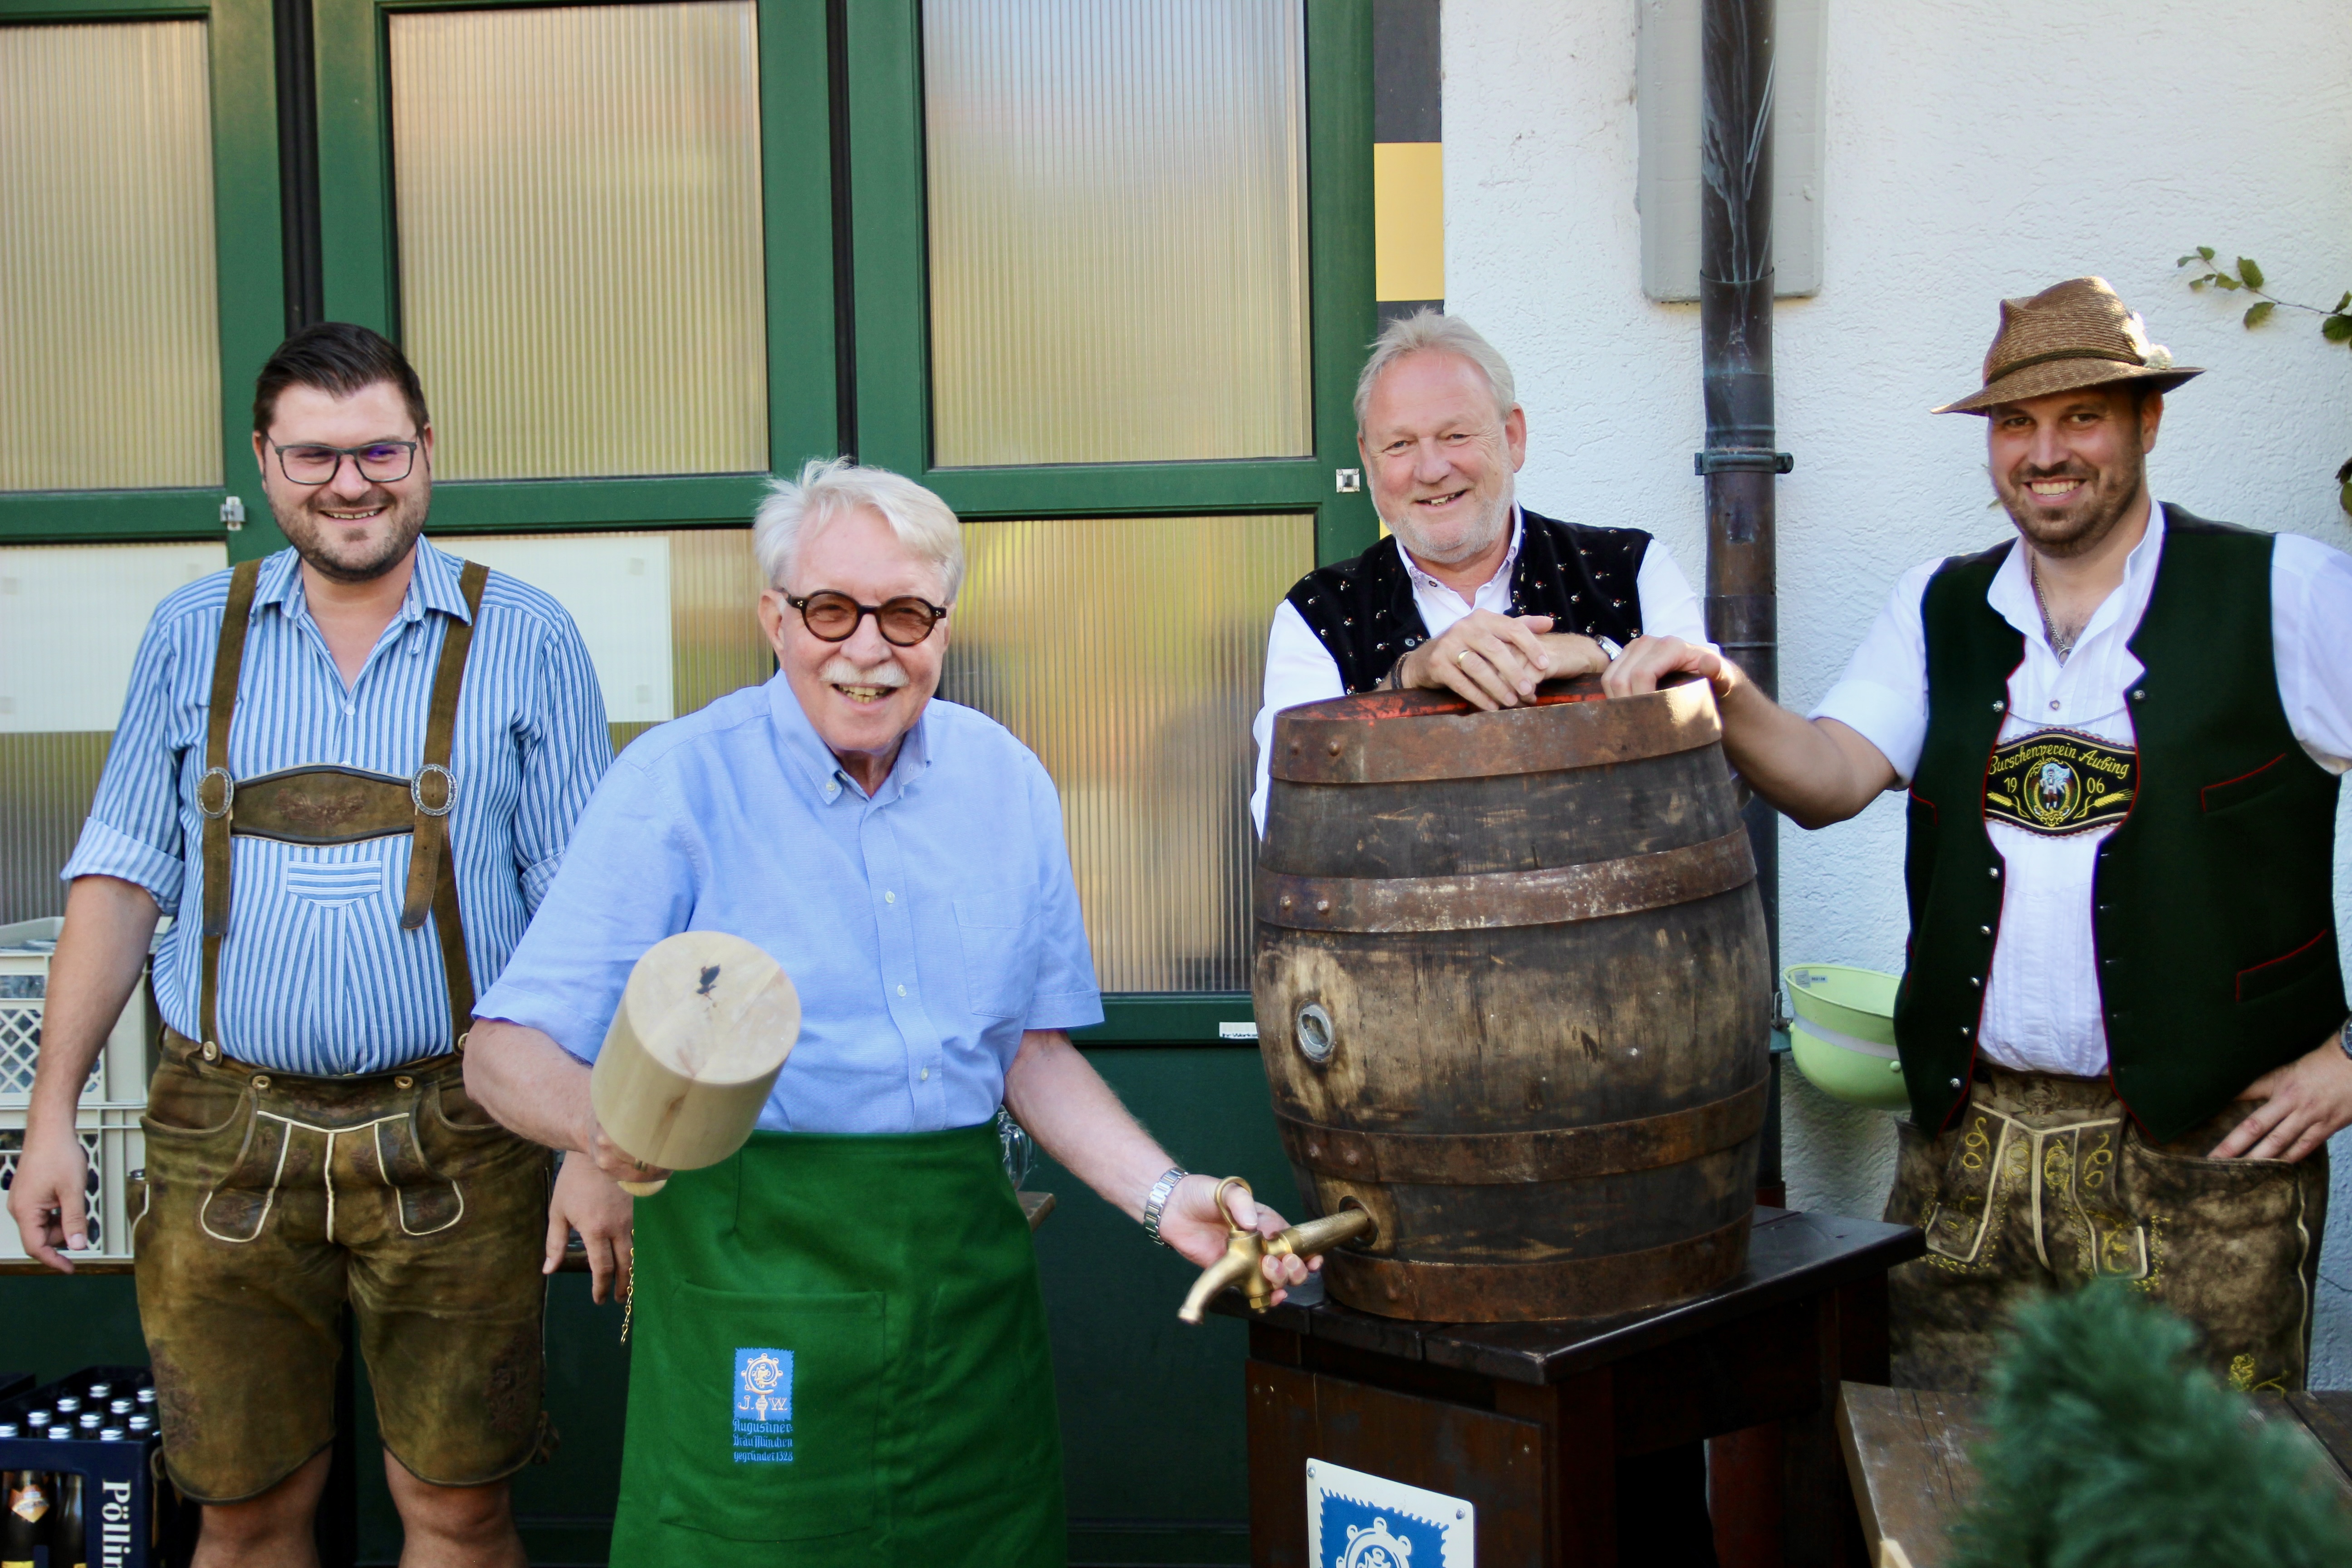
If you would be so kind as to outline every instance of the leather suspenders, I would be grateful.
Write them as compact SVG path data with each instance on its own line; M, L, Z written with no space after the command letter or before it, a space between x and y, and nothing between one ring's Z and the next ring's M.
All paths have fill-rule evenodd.
M220 953L230 919L232 837L259 837L310 845L344 844L406 833L415 837L400 925L408 931L422 928L428 910L434 917L447 986L453 1035L463 1036L475 1002L447 832L455 791L449 765L464 673L488 573L480 563L465 563L459 583L470 619L449 624L434 678L422 764L409 778L328 766L287 770L238 782L227 768L229 740L260 562L248 560L234 572L215 655L208 717L205 765L195 790L203 827L204 901L200 1017L204 1044L219 1051L217 1004Z

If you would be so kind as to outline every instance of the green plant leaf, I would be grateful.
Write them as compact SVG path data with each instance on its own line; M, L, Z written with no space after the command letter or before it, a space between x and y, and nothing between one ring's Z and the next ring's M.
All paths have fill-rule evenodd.
M2238 276L2247 287L2260 290L2264 285L2264 276L2259 265L2251 258L2240 257L2237 263Z
M2235 290L2243 287L2239 280L2225 273L2217 273L2214 279L2216 284L2226 290Z
M2202 290L2211 279L2209 276L2191 279L2189 285L2193 291Z
M2193 253L2179 258L2176 263L2176 267L2185 267L2194 262L2200 261L2200 258Z
M2325 317L2320 325L2323 335L2327 342L2341 343L2352 341L2352 315L2338 313Z
M2257 326L2273 313L2275 308L2274 303L2269 300L2262 300L2250 307L2242 318L2244 327L2251 329Z
M2334 308L2332 313L2338 314L2345 314L2348 308L2352 308L2352 290L2347 290Z
M2201 246L2197 248L2198 255L2207 262L2211 263L2214 259L2216 252L2213 247Z
M2346 512L2352 513L2352 483L2346 483L2339 491L2339 504Z

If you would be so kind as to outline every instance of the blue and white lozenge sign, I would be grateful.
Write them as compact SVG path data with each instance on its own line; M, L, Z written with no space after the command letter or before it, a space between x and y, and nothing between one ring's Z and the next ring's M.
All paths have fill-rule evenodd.
M1315 1568L1475 1568L1475 1506L1468 1501L1314 1458L1306 1464L1309 1560Z

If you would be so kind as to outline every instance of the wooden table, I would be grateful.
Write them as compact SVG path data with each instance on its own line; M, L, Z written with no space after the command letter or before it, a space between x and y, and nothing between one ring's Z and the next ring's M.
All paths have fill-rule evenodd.
M1989 1396L1872 1386L1849 1382L1840 1390L1838 1431L1874 1568L1935 1568L1949 1560L1948 1529L1974 1495L1979 1479L1969 1450L1988 1438ZM2330 1463L2352 1508L2352 1392L2321 1392L2257 1399L2253 1407L2270 1418L2292 1423L2309 1436Z
M1328 1302L1252 1313L1229 1291L1215 1310L1250 1319L1247 1405L1253 1563L1258 1568L1307 1568L1305 1463L1314 1458L1474 1501L1479 1568L1604 1568L1660 1560L1645 1550L1643 1521L1616 1518L1618 1462L1738 1432L1778 1483L1749 1487L1727 1520L1720 1484L1715 1532L1748 1541L1744 1562L1812 1565L1864 1563L1859 1522L1844 1477L1832 1414L1841 1383L1886 1380L1886 1270L1924 1251L1917 1230L1867 1221L1759 1207L1747 1269L1724 1289L1675 1307L1610 1319L1553 1323L1441 1325L1380 1318Z

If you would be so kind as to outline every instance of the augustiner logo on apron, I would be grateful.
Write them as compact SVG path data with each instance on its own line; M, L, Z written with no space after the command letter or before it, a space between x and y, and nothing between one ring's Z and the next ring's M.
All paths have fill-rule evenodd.
M794 1459L792 1418L793 1353L791 1350L738 1348L735 1353L735 1381L732 1420L733 1459L737 1463L793 1463Z
M1987 820L2007 823L2042 836L2067 836L2120 822L2128 812L2137 787L2137 752L2070 729L2042 730L1996 748L1988 772L1984 812Z

